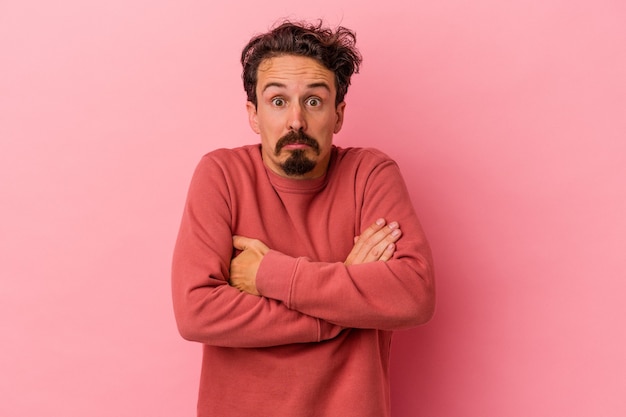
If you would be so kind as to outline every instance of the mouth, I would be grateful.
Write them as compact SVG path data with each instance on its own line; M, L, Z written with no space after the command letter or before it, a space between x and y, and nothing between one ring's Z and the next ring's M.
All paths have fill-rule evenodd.
M311 145L304 143L291 143L293 144L288 144L283 146L284 151L285 150L289 150L302 149L311 148Z
M320 151L318 142L316 140L300 130L301 131L291 131L280 139L277 143L275 149L276 156L277 154L278 156L283 149L289 151L313 149L318 155Z

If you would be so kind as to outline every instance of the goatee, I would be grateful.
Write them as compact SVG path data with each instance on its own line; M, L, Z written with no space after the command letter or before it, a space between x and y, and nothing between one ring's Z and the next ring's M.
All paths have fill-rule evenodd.
M308 158L304 149L294 149L290 154L286 161L280 165L281 168L287 176L301 176L311 171L315 168L316 162ZM304 144L309 146L318 156L320 153L319 145L316 140L305 133L301 130L296 131L291 131L279 139L275 148L275 155L279 155L283 147L292 144Z
M286 175L291 176L301 176L313 170L316 166L316 162L306 157L305 150L301 149L292 150L290 155L285 162L283 162L280 166Z

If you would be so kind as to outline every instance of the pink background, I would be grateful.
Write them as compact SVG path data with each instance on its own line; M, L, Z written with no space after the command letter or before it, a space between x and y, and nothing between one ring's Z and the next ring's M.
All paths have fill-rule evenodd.
M367 6L360 0L325 0L303 4L291 1L206 2L181 0L36 1L1 0L0 17L0 415L81 417L194 416L201 346L181 340L176 331L170 302L169 275L171 253L190 176L202 153L258 141L247 125L238 59L241 48L253 34L266 30L277 17L320 18L356 29L365 62L348 95L347 121L335 143L379 147L398 160L434 249L438 279L438 308L429 325L396 334L392 364L393 410L396 417L626 416L626 255L626 3L620 0L386 1Z

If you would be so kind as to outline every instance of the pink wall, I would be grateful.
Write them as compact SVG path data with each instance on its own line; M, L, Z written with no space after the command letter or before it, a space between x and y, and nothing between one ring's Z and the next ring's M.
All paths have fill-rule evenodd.
M245 41L281 16L321 18L357 29L365 63L349 94L346 124L337 144L378 146L399 160L436 255L439 294L437 314L429 325L397 334L392 364L393 406L396 417L626 416L626 309L624 301L626 270L626 5L619 0L391 1L366 7L360 0L325 0L299 5L292 1L247 2L225 7L222 2L158 0L61 1L3 0L0 11L0 415L82 417L193 416L201 348L178 337L170 305L168 264L192 168L205 151L257 141L247 126L237 57Z

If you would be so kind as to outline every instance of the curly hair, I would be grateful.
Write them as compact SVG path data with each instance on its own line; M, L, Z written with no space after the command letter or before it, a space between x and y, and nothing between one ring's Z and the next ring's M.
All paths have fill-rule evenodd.
M252 38L244 48L241 55L241 62L243 67L242 78L248 101L252 102L256 107L257 103L256 89L258 68L263 60L282 55L292 55L308 57L312 58L334 73L337 92L336 96L335 105L342 102L347 92L351 77L354 73L358 73L362 58L355 46L356 36L354 32L344 27L339 26L334 30L322 26L321 20L316 24L285 21L270 31Z

